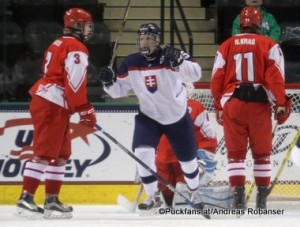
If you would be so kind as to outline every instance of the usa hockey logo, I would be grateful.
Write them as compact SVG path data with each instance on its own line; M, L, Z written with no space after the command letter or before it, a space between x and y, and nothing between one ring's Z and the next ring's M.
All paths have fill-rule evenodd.
M67 181L71 182L84 181L93 181L97 180L97 177L95 168L99 168L99 163L102 163L107 160L111 152L110 144L106 140L96 133L98 129L92 129L80 125L76 123L70 123L70 137L73 144L72 149L72 157L67 161L65 176ZM31 118L19 118L17 119L10 119L5 121L4 127L0 127L0 144L6 143L6 147L1 147L0 158L0 182L17 182L21 181L21 176L24 168L25 162L33 157L33 127ZM95 147L91 147L91 143L96 146Z
M147 88L147 89L150 93L154 93L156 92L158 87L157 84L157 80L155 75L150 75L152 76L146 76L145 79L145 84Z

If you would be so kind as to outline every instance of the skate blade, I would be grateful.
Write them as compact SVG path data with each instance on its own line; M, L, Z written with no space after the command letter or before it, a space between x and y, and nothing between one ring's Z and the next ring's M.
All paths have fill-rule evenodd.
M34 220L37 219L42 219L43 217L43 213L38 212L34 212L23 208L18 207L16 212L15 213L16 216L20 217Z
M51 210L44 210L44 216L42 216L46 219L71 219L73 217L72 212L62 212Z

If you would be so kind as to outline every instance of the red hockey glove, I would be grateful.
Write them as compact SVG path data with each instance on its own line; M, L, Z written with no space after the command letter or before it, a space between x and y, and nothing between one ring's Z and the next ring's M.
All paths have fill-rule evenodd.
M94 127L96 123L96 119L94 107L90 104L87 104L80 107L77 112L79 113L80 119L79 124L92 128L94 128Z
M286 97L286 101L284 105L282 106L276 106L275 109L275 120L277 120L278 124L279 125L283 124L288 118L290 114L291 110L292 100L290 97Z
M222 110L216 110L216 119L218 124L222 126L223 126L223 115Z

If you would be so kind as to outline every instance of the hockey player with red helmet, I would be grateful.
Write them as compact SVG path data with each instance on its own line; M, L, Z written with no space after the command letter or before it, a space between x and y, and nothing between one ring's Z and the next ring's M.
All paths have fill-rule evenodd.
M280 41L280 37L281 31L280 27L277 22L275 17L264 7L263 6L263 0L245 0L246 5L254 8L260 12L262 16L262 20L260 34L272 38L275 42L279 43ZM232 27L232 35L234 35L240 33L240 15L237 15L233 22Z
M274 100L276 104L275 113L275 119L279 125L284 123L290 115L291 101L286 95L285 90L284 60L282 52L278 44L270 38L260 35L260 29L262 17L259 11L251 7L246 7L240 12L241 24L241 33L231 37L221 44L217 51L211 79L211 90L214 100L217 120L219 124L223 125L226 148L227 148L228 168L229 181L234 193L234 199L233 208L240 209L246 209L245 198L245 187L246 169L245 162L248 145L248 140L254 162L253 172L258 193L256 199L256 208L262 209L266 209L267 189L270 183L271 171L270 157L272 148L272 134L271 105L269 101Z
M63 181L66 164L71 154L71 147L69 123L70 116L75 113L78 113L80 117L80 124L92 128L94 127L96 120L93 106L88 103L86 86L87 82L88 50L84 44L93 34L93 22L90 13L80 8L72 8L65 13L64 18L64 35L53 42L45 52L42 67L44 76L35 83L29 91L32 97L30 105L30 113L32 118L34 129L33 152L33 158L26 163L23 175L23 184L22 193L17 204L17 215L23 217L42 216L47 219L58 218L72 218L72 207L63 204L59 201L58 197ZM37 206L34 202L34 195L43 177L45 180L45 192L46 196L44 205L44 209Z

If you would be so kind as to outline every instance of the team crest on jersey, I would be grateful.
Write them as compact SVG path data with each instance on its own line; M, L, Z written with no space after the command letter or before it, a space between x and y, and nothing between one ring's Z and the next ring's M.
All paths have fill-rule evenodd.
M155 93L157 90L157 80L155 75L150 75L152 76L146 76L145 79L145 84L147 88L147 90L151 93Z

